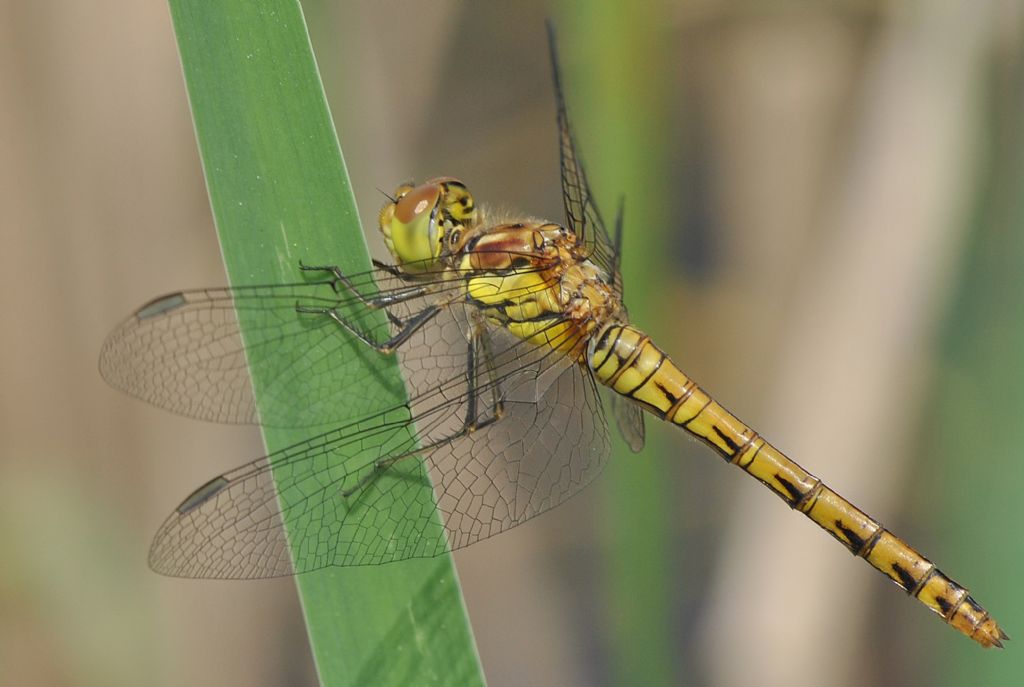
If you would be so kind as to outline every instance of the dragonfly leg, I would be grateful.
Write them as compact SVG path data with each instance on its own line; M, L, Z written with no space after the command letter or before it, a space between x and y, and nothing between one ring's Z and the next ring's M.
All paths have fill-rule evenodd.
M504 403L501 397L495 373L492 353L487 338L481 335L482 329L477 327L467 346L467 379L468 383L467 400L467 411L464 425L464 429L467 433L481 429L499 420L504 414ZM478 396L480 392L480 369L481 364L485 367L488 379L486 387L490 392L490 397L492 411L489 416L478 420Z
M356 484L342 491L340 496L347 499L362 491L368 486L375 481L387 470L392 466L401 460L417 455L419 451L413 451L379 460L373 465L373 469L358 480Z
M462 426L452 434L436 440L414 451L378 460L371 471L365 475L353 486L343 491L341 496L348 498L368 486L399 461L448 444L495 423L503 417L505 411L493 366L493 359L485 337L475 334L467 343L467 411ZM488 379L486 390L490 392L491 411L484 417L478 417L479 402L478 397L482 392L479 381L481 364L485 365ZM484 360L480 360L481 352Z
M348 498L361 491L375 481L394 465L403 460L412 457L453 442L468 435L473 432L488 426L500 420L504 413L503 407L495 406L490 417L479 420L465 422L457 432L432 442L414 451L384 458L375 462L371 471L365 475L353 486L340 492L343 498Z
M431 292L431 288L426 285L411 287L391 293L369 296L362 293L337 266L309 266L300 262L300 270L310 272L327 272L333 276L335 292L339 290L338 284L351 293L364 305L373 309L386 309L390 306L425 296ZM375 266L397 276L395 271L402 273L395 267L374 261Z
M418 278L415 276L410 274L397 265L385 263L373 258L372 263L374 267L387 273L392 276L407 282L415 282Z
M397 332L387 340L379 343L362 331L339 314L336 308L303 306L297 304L296 311L300 313L326 315L364 343L382 354L390 354L409 339L416 332L434 317L442 308L438 305L431 305L418 312L407 320L403 320L388 313L393 324L398 328Z

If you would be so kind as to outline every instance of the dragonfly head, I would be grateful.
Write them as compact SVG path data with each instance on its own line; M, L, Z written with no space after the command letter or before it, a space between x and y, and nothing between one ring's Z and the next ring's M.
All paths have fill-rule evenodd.
M389 250L403 269L412 273L425 272L434 268L443 256L461 243L461 238L477 220L477 211L473 198L462 182L451 178L444 177L430 180L420 185L406 184L396 189L394 196L382 209L379 216L380 229Z

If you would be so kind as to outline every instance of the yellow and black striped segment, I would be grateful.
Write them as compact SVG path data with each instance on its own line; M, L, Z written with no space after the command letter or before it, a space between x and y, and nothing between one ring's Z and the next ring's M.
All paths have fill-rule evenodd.
M683 373L645 334L630 325L610 324L594 336L588 352L588 362L599 381L665 420L680 426L709 445L731 463L744 470L829 533L855 555L861 557L952 626L985 647L1002 647L1002 641L1008 638L988 612L971 597L966 589L941 572L934 564L770 444L716 402Z

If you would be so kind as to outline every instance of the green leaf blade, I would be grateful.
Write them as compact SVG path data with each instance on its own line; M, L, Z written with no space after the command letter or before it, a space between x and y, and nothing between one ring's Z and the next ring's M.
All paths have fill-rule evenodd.
M299 281L298 261L336 265L351 273L371 267L342 155L325 100L301 10L296 0L169 0L205 174L228 275L232 285ZM447 555L383 566L326 569L296 577L320 678L323 684L483 684L483 679L451 558ZM338 407L338 424L403 402L404 394L393 359L365 355L353 357L353 364L368 365L386 382L373 395L373 406L354 388L350 407ZM289 447L307 438L302 431L263 428L268 451ZM257 363L250 368L258 405L267 382ZM261 323L240 311L242 331ZM432 504L429 484L421 486L416 498ZM290 532L303 525L299 520L287 522ZM353 382L342 378L329 381L341 385Z

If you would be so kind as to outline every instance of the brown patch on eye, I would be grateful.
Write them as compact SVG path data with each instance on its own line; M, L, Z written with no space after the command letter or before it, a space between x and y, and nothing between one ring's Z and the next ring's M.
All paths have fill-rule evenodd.
M440 188L437 184L425 184L413 189L400 199L395 208L395 217L404 224L408 224L425 211L435 206L439 200Z

